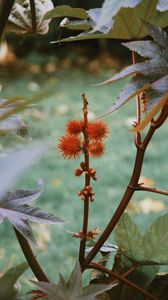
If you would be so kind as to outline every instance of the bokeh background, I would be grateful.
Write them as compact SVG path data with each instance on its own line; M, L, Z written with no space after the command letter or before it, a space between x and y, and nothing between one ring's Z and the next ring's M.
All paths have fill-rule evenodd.
M35 188L39 186L43 188L43 193L37 201L36 205L68 221L64 226L31 225L39 244L39 249L34 250L53 283L57 281L59 271L67 278L73 267L78 257L79 240L71 237L71 232L77 232L82 228L83 208L83 203L75 193L82 188L84 183L83 177L78 178L74 176L74 170L80 165L80 159L72 160L64 160L58 151L57 146L60 136L64 135L65 123L71 119L80 119L82 115L82 106L81 93L85 93L89 103L89 116L92 120L111 106L127 79L108 85L97 87L93 85L108 78L125 66L131 63L131 54L121 45L121 41L97 41L53 44L49 43L68 35L68 31L59 28L60 19L51 24L49 33L44 36L17 36L13 34L5 34L0 51L0 78L2 86L1 98L7 98L15 96L29 96L44 91L49 88L51 92L43 101L26 110L21 114L30 132L32 141L51 141L53 145L46 155L29 171L17 182L17 188ZM93 188L96 194L94 203L90 204L90 215L89 228L98 227L102 231L116 208L129 181L135 157L134 136L129 131L135 118L135 99L132 99L129 103L111 115L104 118L109 128L109 135L106 141L106 152L100 159L91 159L91 166L97 170L98 181L93 183ZM165 124L154 137L145 158L141 181L148 185L166 189L167 183L167 133ZM156 195L140 192L135 194L127 210L132 217L144 232L149 225L160 215L167 211L168 207L166 196ZM6 221L0 226L1 244L0 242L1 272L8 262L14 264L24 259L16 240L11 225ZM31 143L31 140L10 134L1 138L0 146L1 156L8 149ZM71 1L71 5L87 8L91 8L90 1ZM22 280L27 285L27 278L33 278L32 274L29 270ZM102 1L92 1L92 7L100 6ZM69 4L69 1L54 1L58 4ZM109 241L115 244L114 237L110 236Z

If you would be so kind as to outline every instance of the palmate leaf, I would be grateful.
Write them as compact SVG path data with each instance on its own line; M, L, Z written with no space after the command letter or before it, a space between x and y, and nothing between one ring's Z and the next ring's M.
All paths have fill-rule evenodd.
M92 33L96 32L97 31L101 31L101 28L105 26L106 26L107 23L112 20L111 24L111 28L114 22L113 18L118 12L122 7L134 7L138 5L141 1L142 0L125 0L127 1L119 0L113 0L115 1L109 0L105 0L101 9L101 12L99 17L97 20L96 24L93 28Z
M167 101L168 85L168 47L168 37L167 33L159 28L159 29L153 25L149 24L147 26L155 39L154 41L137 41L126 43L124 43L124 46L144 57L148 57L150 59L141 63L136 63L124 69L99 85L114 82L122 78L132 75L135 75L130 81L123 89L120 93L115 103L105 112L100 116L103 116L111 113L123 105L129 100L133 98L136 95L140 94L146 90L147 94L146 110L147 114L146 116L139 126L135 127L132 131L140 131L144 129L151 120L159 111L163 107ZM160 37L158 32L162 33Z
M120 252L136 264L141 266L144 265L157 265L168 264L167 252L168 242L168 227L167 229L168 213L160 217L147 229L146 233L142 236L136 224L132 220L127 213L124 213L116 227L115 232L115 239Z
M73 8L69 6L65 5L60 5L62 6L58 6L47 12L46 13L44 17L44 19L48 19L62 17L70 17L82 19L87 19L88 17L87 13L84 9L80 8Z
M68 42L81 40L106 38L111 39L122 39L133 40L142 38L148 35L148 31L145 26L145 21L152 23L163 28L168 26L168 11L165 5L161 13L156 9L160 9L160 1L156 0L152 0L148 1L144 0L139 1L139 0L134 1L132 0L121 1L105 0L102 8L95 8L84 12L88 15L87 19L83 20L83 28L82 25L79 29L79 23L75 21L71 20L67 22L67 28L72 29L81 30L85 31L76 36L72 36L61 40L63 42ZM65 17L64 13L59 15L59 17ZM57 12L57 6L54 11ZM75 15L78 19L80 16ZM157 3L159 6L156 7ZM66 27L66 24L63 26ZM67 13L66 17L68 17Z
M9 17L7 26L6 30L9 32L14 32L18 34L25 34L32 33L32 26L31 13L30 4L29 0L25 0L21 2L23 3L15 3L12 9L11 13ZM39 34L45 34L48 32L49 28L49 24L51 19L45 20L44 21L44 16L47 11L52 9L53 8L53 4L51 0L44 0L46 1L39 0L35 0L36 16L36 32Z
M115 286L117 285L115 284L91 284L85 287L82 287L82 275L79 262L77 263L74 270L73 271L68 282L65 282L64 278L60 275L58 284L53 284L44 282L40 282L30 281L39 288L46 296L48 300L65 300L69 299L76 300L97 300L96 296L110 289ZM37 291L37 296L39 293L39 291Z
M27 239L35 243L36 243L34 238L33 235L31 228L27 222L30 221L39 223L48 224L63 223L64 221L58 218L53 215L46 212L38 208L31 207L27 204L38 198L41 192L42 191L35 189L37 190L16 190L13 194L12 192L8 192L0 201L0 222L1 222L6 218L10 221L17 230Z
M3 300L12 300L16 299L15 297L18 291L17 290L17 281L22 274L29 268L28 264L27 262L16 265L16 266L11 268L4 273L0 278L0 299Z
M140 123L139 125L129 131L135 132L133 131L142 131L150 122L154 117L161 109L167 102L168 104L168 93L166 94L162 97L160 98L162 99L159 99L157 104L155 104L146 116Z

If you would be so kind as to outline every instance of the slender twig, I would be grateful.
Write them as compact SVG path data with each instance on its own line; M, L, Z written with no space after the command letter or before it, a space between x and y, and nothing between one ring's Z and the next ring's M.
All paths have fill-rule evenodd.
M168 191L165 191L157 188L153 188L142 185L137 185L139 186L135 187L135 190L142 191L146 191L155 193L163 195L167 195L168 197Z
M13 6L15 0L1 0L0 9L0 38L1 38L3 31L7 22L8 18Z
M28 242L24 236L15 228L14 229L15 233L21 248L26 259L32 271L38 280L41 281L49 282L49 280L42 269L33 252Z
M127 279L121 275L118 274L113 271L109 270L103 266L99 264L94 263L90 263L88 266L89 268L93 268L94 269L99 270L110 275L111 275L120 281L121 281L127 285L133 288L137 291L138 291L142 294L150 299L154 300L158 300L159 299L149 293L141 287L133 282Z
M88 136L88 116L87 118L88 112L87 108L88 104L87 100L84 93L83 95L82 93L83 107L84 130L83 135L84 133L84 156L85 162L84 160L85 166L85 171L86 169L85 176L85 187L90 185L90 177L88 172L86 171L89 171L89 158L88 147L89 143ZM83 227L83 239L81 239L80 245L79 256L79 260L82 268L84 262L85 254L86 240L88 228L88 224L89 206L89 195L90 194L86 195L84 202L84 208Z
M166 106L165 106L157 120L159 124L157 124L155 120L155 124L152 123L142 143L141 147L137 147L137 151L136 156L134 167L131 179L128 185L119 205L111 219L109 223L100 237L92 249L87 256L85 260L85 266L87 266L92 260L96 255L115 227L121 217L132 197L138 185L138 183L140 176L145 152L150 141L156 129L162 125L166 119L168 115L168 107Z
M136 119L136 123L139 124L141 120L141 101L139 93L137 96L136 94L136 117L137 115ZM136 146L141 145L141 134L140 132L136 132L135 137L135 144L138 145ZM137 55L134 50L133 52L132 50L132 62L134 65L137 61Z
M32 27L32 33L35 34L36 34L36 30L37 26L36 21L36 12L35 1L33 0L29 0L30 2L31 15Z

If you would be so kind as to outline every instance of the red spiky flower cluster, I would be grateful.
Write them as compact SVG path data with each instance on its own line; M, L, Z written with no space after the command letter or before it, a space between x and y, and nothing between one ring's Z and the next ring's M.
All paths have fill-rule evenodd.
M107 125L102 121L101 120L97 120L92 122L88 122L87 127L86 129L83 121L79 120L72 120L67 123L66 128L66 135L60 138L58 147L65 159L67 158L69 159L78 157L81 154L85 152L85 143L83 139L82 138L82 134L86 133L88 138L88 149L89 155L95 158L99 157L104 153L105 147L102 141L106 136L107 138L108 130Z

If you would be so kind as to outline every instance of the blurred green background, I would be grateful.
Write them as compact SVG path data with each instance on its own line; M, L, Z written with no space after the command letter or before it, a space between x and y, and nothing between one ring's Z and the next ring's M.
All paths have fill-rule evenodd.
M79 240L72 238L68 231L77 232L82 228L83 208L83 203L75 193L84 186L84 177L77 178L73 175L74 171L79 165L81 160L64 160L57 148L59 137L63 135L66 123L69 119L80 119L82 115L82 105L81 94L85 92L89 103L89 115L91 119L108 109L116 99L119 92L128 80L123 80L113 84L100 87L93 86L93 84L98 83L109 77L130 62L130 56L118 42L104 43L97 41L87 43L63 44L56 46L48 45L53 36L39 39L34 37L22 38L11 35L7 38L9 49L5 60L1 61L0 75L2 86L1 98L8 98L14 96L29 96L50 88L51 94L40 103L24 111L21 115L29 129L33 141L40 140L44 142L51 141L53 145L46 155L17 183L17 188L35 188L38 184L43 183L43 192L36 204L37 206L46 210L67 221L64 226L45 226L31 224L40 247L35 252L53 283L57 281L59 271L67 278L78 257ZM89 228L92 229L96 226L102 231L111 217L120 200L129 181L133 166L135 154L134 135L128 131L135 118L135 98L119 110L103 119L108 125L110 133L105 142L106 148L105 154L100 159L91 159L91 166L97 170L98 181L93 183L93 188L96 194L94 203L90 203L90 215ZM166 189L167 183L167 168L166 164L167 150L167 133L165 124L156 134L150 144L142 172L144 182L151 186L155 185L160 188ZM143 231L160 215L167 212L168 206L166 196L156 195L140 192L135 194L129 206L128 211L139 225ZM13 260L13 264L24 260L12 228L6 220L0 227L1 241L0 247L3 258L1 270L10 256ZM2 137L0 145L1 153L5 153L6 149L30 143L31 141L11 134L7 137ZM27 282L27 278L32 278L32 273L27 271L27 275L21 280ZM108 240L113 242L113 236Z

